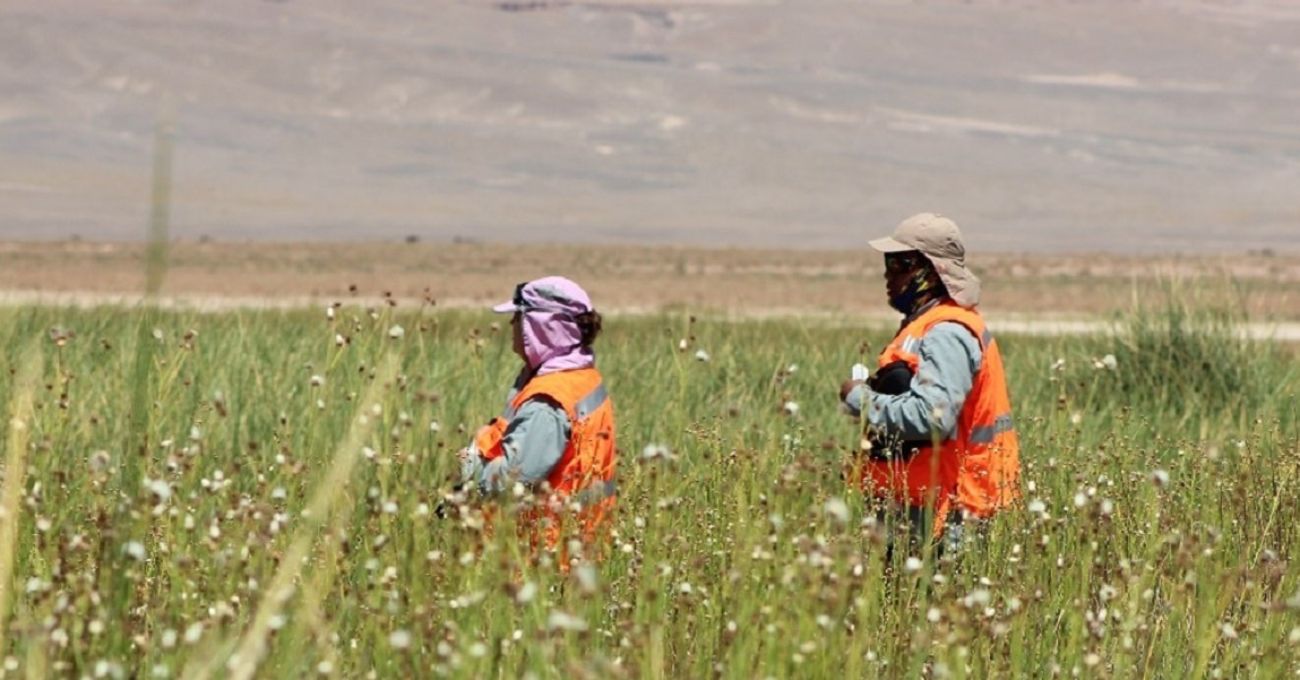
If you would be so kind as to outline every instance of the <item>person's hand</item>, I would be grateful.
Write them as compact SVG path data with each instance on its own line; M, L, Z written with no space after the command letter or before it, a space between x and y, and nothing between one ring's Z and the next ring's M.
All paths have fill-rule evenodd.
M452 492L445 494L437 504L434 511L436 517L440 519L445 519L454 515L458 512L457 508L467 502L468 498L466 491L466 486L463 482L452 487Z
M864 384L864 381L860 380L851 379L843 382L840 388L840 398L841 402L845 401L850 393L858 386Z

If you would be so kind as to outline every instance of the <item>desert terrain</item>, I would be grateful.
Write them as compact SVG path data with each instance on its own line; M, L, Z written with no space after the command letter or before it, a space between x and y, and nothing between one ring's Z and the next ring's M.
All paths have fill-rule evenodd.
M0 12L0 239L138 240L148 216L154 128L164 120L173 133L171 233L185 239L300 241L421 239L839 249L848 233L878 231L921 209L948 213L966 229L973 252L1227 253L1300 248L1300 6L1285 0L1100 2L793 2L741 0L349 2L12 0Z

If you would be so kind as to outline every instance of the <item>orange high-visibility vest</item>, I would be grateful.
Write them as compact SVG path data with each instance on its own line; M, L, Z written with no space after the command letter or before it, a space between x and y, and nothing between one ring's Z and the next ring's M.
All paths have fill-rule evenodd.
M978 341L982 355L980 366L959 416L954 435L935 448L932 444L918 445L906 460L871 460L866 464L864 478L868 491L907 505L922 506L932 503L936 509L937 529L941 529L944 516L956 507L975 517L986 517L1011 504L1019 497L1019 444L1012 418L1001 353L978 312L947 300L924 312L901 330L879 358L879 367L905 360L915 376L919 362L917 351L927 332L939 323L956 322L967 328Z
M615 472L616 468L614 411L600 374L595 368L552 373L531 378L523 387L508 397L505 412L480 429L475 438L475 445L486 462L504 455L502 441L510 421L524 403L537 396L547 397L563 408L570 423L570 437L564 452L547 477L547 495L541 500L540 509L521 516L520 522L542 532L540 539L547 549L556 550L564 533L565 517L574 514L569 507L576 503L581 540L585 543L594 543L599 537L607 516L611 513L616 497ZM539 536L533 534L533 543L539 542Z

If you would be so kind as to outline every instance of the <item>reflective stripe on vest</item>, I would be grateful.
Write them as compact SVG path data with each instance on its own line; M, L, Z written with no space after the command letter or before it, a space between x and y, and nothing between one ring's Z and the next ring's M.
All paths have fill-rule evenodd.
M608 394L602 380L588 395L578 401L575 407L576 414L579 421L585 419L601 407L608 400Z
M1014 431L1013 417L1009 414L1004 414L997 417L992 425L977 427L972 430L968 441L973 444L986 444L992 442L997 435L1005 432Z
M593 505L607 498L612 498L617 496L617 484L615 480L612 479L608 480L601 480L593 482L571 497L573 500L585 506Z

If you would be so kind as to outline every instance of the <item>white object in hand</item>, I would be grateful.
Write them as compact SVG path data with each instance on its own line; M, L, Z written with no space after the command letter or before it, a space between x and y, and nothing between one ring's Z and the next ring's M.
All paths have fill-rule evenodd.
M864 365L860 363L853 364L851 371L851 379L858 381L866 381L869 376L869 369Z

